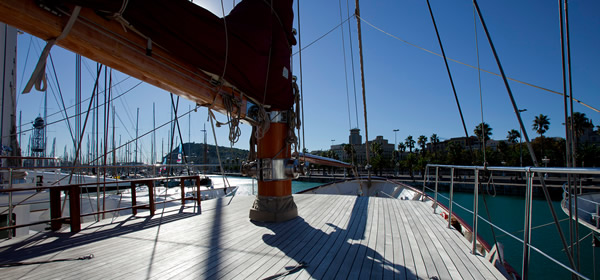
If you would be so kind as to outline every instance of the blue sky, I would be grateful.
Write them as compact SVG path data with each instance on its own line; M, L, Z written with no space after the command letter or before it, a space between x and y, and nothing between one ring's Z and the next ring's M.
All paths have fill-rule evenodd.
M401 42L375 29L363 22L362 26L369 138L382 135L393 143L396 128L398 143L410 135L414 137L436 133L442 140L463 135L463 130L442 58ZM361 93L356 20L352 19L302 52L306 145L309 150L326 149L332 144L348 143L349 128L359 126L364 139L363 103ZM510 77L556 91L562 91L559 26L557 1L479 1L480 6L506 74ZM596 108L600 108L600 70L600 19L597 15L600 3L588 0L572 0L569 7L574 97ZM393 35L432 51L440 51L425 1L361 1L361 14L365 20ZM448 57L477 66L473 8L469 0L448 1L432 0L431 4L445 49ZM117 113L123 122L117 121L117 135L121 135L123 143L135 135L135 109L140 107L140 134L152 129L152 104L156 103L157 125L170 120L170 97L168 93L149 85L142 84L117 101ZM512 82L511 87L519 108L529 110L521 114L530 137L535 137L531 127L534 116L544 114L550 117L549 137L564 135L562 96ZM492 139L505 139L508 130L519 128L502 81L499 77L481 72L484 119L493 129ZM344 20L347 16L346 1L314 1L302 0L300 4L301 38L304 47L340 23L340 4ZM481 119L478 71L453 62L449 62L470 135ZM69 106L74 103L74 69L75 55L56 46L52 52L65 102ZM18 84L20 91L25 83L20 80L29 77L43 45L41 41L26 34L18 36ZM18 110L23 111L23 124L42 114L43 94L33 92L19 97ZM205 107L191 115L191 142L202 142L202 129L206 123L209 143L214 143ZM499 73L481 26L477 20L480 68ZM64 123L49 127L49 149L53 138L57 137L57 153L61 154L69 139ZM92 92L95 63L87 60L83 69L83 94L85 99ZM120 73L113 73L113 81L126 80L118 86L117 93L122 93L139 82ZM600 124L599 114L576 103L573 108ZM234 147L248 149L249 126L243 124L241 140ZM220 1L194 1L216 13L220 15ZM167 143L168 127L157 131L157 146L160 154L162 139ZM354 59L358 115L358 124L355 110L351 58ZM228 145L226 128L217 128L218 145ZM180 123L184 140L188 142L188 118L184 117ZM48 113L59 111L53 96L49 92ZM140 141L144 146L145 158L149 158L150 138L146 137ZM299 76L299 55L293 56L294 74ZM186 111L192 103L181 99L179 111ZM347 84L345 75L343 47L346 55ZM224 5L227 13L233 3L227 1ZM348 27L351 31L352 51L351 55ZM354 1L349 1L351 14L354 9ZM350 99L350 118L348 112L347 95ZM51 117L50 121L59 119L58 115ZM218 114L217 119L224 120L224 116ZM23 143L30 136L24 134Z

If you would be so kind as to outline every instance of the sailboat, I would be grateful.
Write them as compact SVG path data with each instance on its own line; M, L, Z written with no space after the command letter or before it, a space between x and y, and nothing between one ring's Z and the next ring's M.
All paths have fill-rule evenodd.
M223 19L188 1L157 1L150 5L143 1L94 1L59 0L55 1L0 1L0 14L6 22L47 41L47 49L57 44L202 105L253 125L251 157L243 168L243 173L258 178L258 194L255 198L232 201L217 200L207 205L209 210L198 215L168 213L160 232L152 231L154 224L143 223L129 226L124 218L117 226L104 222L109 234L89 232L98 228L75 229L69 240L59 240L57 249L67 246L80 254L81 248L98 249L98 256L107 257L101 264L92 259L82 268L60 274L63 267L45 268L59 277L74 278L85 275L118 277L263 278L274 279L297 273L299 278L427 278L432 279L447 278L502 279L519 277L501 257L501 248L483 247L475 228L468 243L463 237L464 232L449 228L438 203L422 190L400 183L369 176L323 186L309 191L316 194L291 195L291 180L306 172L306 162L352 167L345 163L293 152L292 145L298 146L295 130L299 125L299 92L290 68L290 49L296 42L292 28L292 1L275 1L271 6L260 0L243 0ZM56 249L50 243L43 256L38 256L34 246L20 251L14 245L28 240L17 240L2 248L0 259L19 265L37 257L52 263ZM161 251L165 255L154 255L164 237L174 247L172 251ZM105 271L104 267L122 262L128 263L121 272ZM28 271L11 266L6 273L17 278ZM101 248L128 246L117 255ZM132 233L127 245L118 237ZM154 248L146 247L150 232ZM184 26L173 26L165 22L185 23ZM90 256L78 259L71 257L65 260L89 260ZM357 0L356 17L361 16ZM208 36L198 37L196 32L204 32ZM161 260L160 266L154 263L155 257ZM37 70L32 77L38 77L42 70ZM174 236L165 236L162 231L167 231ZM524 251L530 252L526 241ZM135 226L140 230L131 233Z

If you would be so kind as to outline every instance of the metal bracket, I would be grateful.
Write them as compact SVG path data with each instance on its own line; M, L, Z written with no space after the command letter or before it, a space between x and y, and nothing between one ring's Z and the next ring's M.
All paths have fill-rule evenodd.
M299 163L299 161L295 159L272 159L269 158L265 159L259 159L255 161L242 163L242 175L245 176L257 177L258 181L277 181L295 179L302 175L306 174L307 170L306 166Z

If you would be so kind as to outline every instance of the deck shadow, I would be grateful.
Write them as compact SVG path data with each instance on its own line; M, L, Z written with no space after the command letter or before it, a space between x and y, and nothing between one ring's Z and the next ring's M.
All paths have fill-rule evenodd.
M83 234L74 234L67 232L42 232L34 235L22 241L8 245L0 246L0 263L12 263L19 262L38 257L60 252L69 249L104 240L151 228L154 228L164 224L181 220L198 215L200 213L191 213L181 212L178 210L168 212L175 212L168 215L161 215L159 211L154 217L148 216L139 217L131 216L124 220L109 224L100 224L94 223L84 228L86 230L108 226L113 226L109 229L104 229L92 232L86 232ZM45 241L50 238L55 238L50 242ZM127 222L135 220L131 225Z
M285 223L293 223L293 231L284 231L274 224L264 223L255 224L271 229L274 234L263 234L263 240L267 245L278 248L287 256L293 259L296 263L291 263L292 267L297 264L306 264L301 268L313 278L317 279L380 278L392 275L396 278L411 279L417 278L411 271L403 266L385 258L382 253L374 250L375 244L368 244L369 238L364 235L372 230L367 228L367 221L369 197L356 197L350 218L347 222L337 225L330 222L314 223L318 228L314 227L300 216ZM288 267L282 267L277 275L291 270L288 262ZM285 240L298 238L291 242ZM293 271L298 275L302 272ZM384 242L382 239L376 242ZM261 277L269 277L268 274ZM374 231L369 234L376 234Z

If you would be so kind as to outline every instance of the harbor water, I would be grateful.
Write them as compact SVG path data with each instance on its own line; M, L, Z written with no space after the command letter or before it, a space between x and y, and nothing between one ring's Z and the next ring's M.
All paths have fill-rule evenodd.
M480 194L478 211L480 216L522 240L524 236L524 220L525 206L523 197ZM553 221L552 216L547 203L544 199L534 198L532 203L531 244L553 258L569 267L569 261L564 251L557 228ZM504 256L506 260L517 272L521 273L523 250L523 243L496 229L492 232L490 225L480 218L478 224L478 233L493 247L495 235L496 240L504 245ZM574 258L575 263L580 265L581 272L590 279L600 279L600 247L593 247L591 230L581 225L579 226L580 254L575 253ZM564 268L532 249L530 254L529 279L571 279L571 274ZM473 214L455 205L458 204L472 212L474 203L473 194L456 192L453 197L454 203L453 211L471 225L473 221ZM561 210L560 201L552 201L552 206L557 215L562 230L569 245L570 240L568 216ZM441 192L438 196L439 202L447 206L449 196L448 192ZM576 242L574 229L572 240Z

